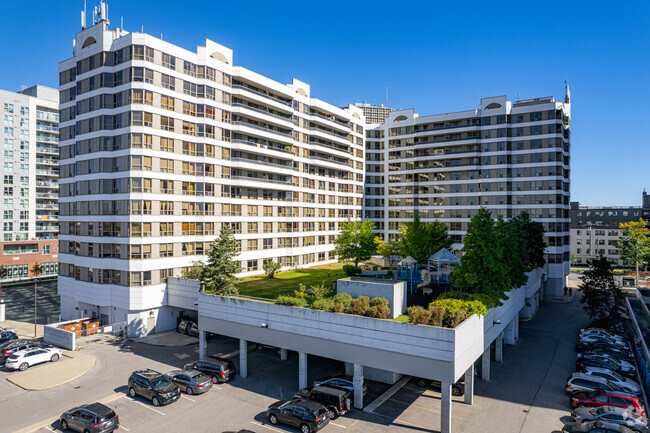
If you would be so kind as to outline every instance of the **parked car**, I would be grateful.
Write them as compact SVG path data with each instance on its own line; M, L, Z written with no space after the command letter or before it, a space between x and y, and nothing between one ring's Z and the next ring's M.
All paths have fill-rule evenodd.
M452 395L456 396L460 396L464 395L465 390L465 386L464 375L462 378L452 385ZM439 381L422 378L416 378L416 384L421 387L428 387L441 388L441 382ZM476 377L476 370L474 370L475 374Z
M580 330L579 335L583 336L592 335L598 335L606 337L623 341L624 337L611 331L601 328L584 328Z
M565 387L565 391L570 394L577 391L582 391L589 392L599 390L622 391L622 389L605 378L594 376L583 374L585 373L575 372L567 379L567 383Z
M12 340L7 344L3 346L0 350L0 361L4 361L8 358L14 353L18 351L34 348L50 348L54 346L45 343L41 340L34 340L18 339L16 340Z
M583 354L591 354L604 355L612 357L633 364L635 361L633 356L624 352L608 349L597 348L595 349L587 350L580 353Z
M627 348L627 343L622 340L618 340L603 336L593 335L581 335L579 338L579 342L586 343L597 343L602 342L621 347Z
M580 342L576 344L576 352L582 352L594 350L606 350L618 352L632 356L632 354L629 348L611 344L605 342L587 343L580 343Z
M267 410L267 416L271 424L275 425L281 423L297 427L299 427L302 433L308 433L320 430L326 426L330 420L327 409L322 404L309 400L295 400L287 401L281 400L270 405Z
M174 370L167 373L167 376L171 377L174 383L179 386L181 391L185 391L188 395L205 393L212 388L213 380L200 371L192 369L186 370Z
M587 367L597 367L611 370L616 372L624 376L632 379L636 378L635 370L624 369L618 365L606 359L580 358L576 359L576 370L579 372L584 372Z
M328 378L321 378L314 381L313 384L315 386L325 386L333 388L340 389L350 392L353 400L354 398L354 385L352 380L347 379L345 375L339 375L339 376ZM363 387L362 387L364 397L367 393L367 385L364 379Z
M617 358L606 354L588 353L577 354L577 359L587 359L606 360L616 365L621 369L626 370L635 371L636 369L635 365L626 361Z
M626 426L639 432L646 433L650 432L650 428L647 425L648 423L646 418L632 411L618 407L606 406L591 408L580 408L570 412L574 421L579 422L592 421L599 420L609 422Z
M632 393L637 395L641 393L641 388L639 384L635 381L624 377L617 372L606 369L595 367L587 367L584 374L601 377L606 379L612 382L621 388L623 391Z
M613 406L635 411L645 417L646 415L644 407L637 396L630 394L621 392L600 390L588 393L586 392L577 392L572 394L570 398L572 408L607 406Z
M576 433L580 432L607 433L634 433L633 430L621 425L600 421L588 421L583 423L575 422L568 423L563 426L562 433Z
M181 320L177 327L177 331L180 333L192 336L199 337L199 330L198 326L195 322L188 320Z
M14 340L18 338L17 333L16 335L15 331L11 331L7 330L9 331L0 331L0 344Z
M4 332L10 332L16 334L17 334L16 329L11 327L0 327L0 334Z
M334 419L345 414L351 410L351 395L348 391L322 386L316 386L310 390L308 389L301 389L294 395L294 399L301 400L306 399L318 402L328 409L330 419Z
M214 357L204 358L184 366L184 370L190 370L192 369L197 370L205 374L211 378L214 384L227 382L235 377L236 371L233 361L226 358Z
M67 411L61 415L60 420L61 429L65 431L69 429L84 433L109 433L119 429L119 417L112 409L100 403L93 403L73 408Z
M150 369L135 370L128 379L128 392L130 396L134 398L138 395L140 395L147 399L151 400L154 406L166 405L177 401L180 397L180 391L178 386L174 383L170 377Z
M15 352L6 360L5 367L11 369L25 371L28 367L45 362L55 362L59 360L62 353L60 349L56 348L33 348Z

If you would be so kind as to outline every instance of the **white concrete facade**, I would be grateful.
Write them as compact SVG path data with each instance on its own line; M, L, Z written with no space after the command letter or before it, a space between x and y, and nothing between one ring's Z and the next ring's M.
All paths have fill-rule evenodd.
M233 64L233 51L207 39L194 53L147 34L110 29L104 20L76 34L74 56L60 63L61 123L61 244L59 290L62 297L62 318L71 318L81 310L98 311L109 321L137 321L142 332L149 332L160 316L165 296L165 279L179 275L196 260L205 260L205 254L223 224L231 225L241 246L241 276L263 273L263 262L276 259L285 269L334 262L333 243L345 219L361 217L365 156L363 111L353 106L340 108L310 97L310 85L294 79L287 86Z
M561 296L569 270L569 223L570 95L567 86L565 102L556 102L552 97L510 102L504 97L483 98L475 110L420 117L412 109L391 112L383 125L373 126L367 130L366 153L366 178L363 215L374 221L384 239L395 238L399 232L399 225L411 221L416 214L424 221L440 221L447 225L456 250L460 254L469 221L482 206L491 211L494 217L501 216L508 220L526 210L533 219L544 224L547 244L546 261L545 295L551 297Z

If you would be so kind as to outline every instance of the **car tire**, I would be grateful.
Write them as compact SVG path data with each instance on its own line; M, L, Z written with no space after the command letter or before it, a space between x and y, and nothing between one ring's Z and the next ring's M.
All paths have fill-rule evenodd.
M417 385L420 387L426 387L427 383L424 379L418 379L417 381Z
M192 395L193 393L193 389L191 387L187 387L186 389L186 393L189 395Z
M328 410L328 416L330 420L335 420L337 417L337 413L333 410Z
M465 393L459 388L461 387L453 386L452 387L452 395L455 396L461 396Z
M153 397L152 399L152 403L155 407L159 407L160 406L160 402L158 398L157 397Z
M213 383L215 386L218 382L218 377L216 376L212 376L211 378L213 382Z
M308 424L302 424L300 427L301 433L311 433L311 429Z
M60 419L60 425L62 430L68 430L68 425L66 421L62 419L61 421Z
M90 430L86 429L82 432L85 433L90 433Z
M55 362L59 360L59 355L57 354L53 354L51 358L50 359L51 362Z
M131 387L132 388L129 388L128 392L131 397L134 398L136 397L136 393L135 389Z
M24 371L29 367L28 363L22 363L21 365L20 363L19 369L20 371Z
M270 416L269 414L269 420L271 424L276 425L277 425L278 421L277 416L275 414L271 414Z

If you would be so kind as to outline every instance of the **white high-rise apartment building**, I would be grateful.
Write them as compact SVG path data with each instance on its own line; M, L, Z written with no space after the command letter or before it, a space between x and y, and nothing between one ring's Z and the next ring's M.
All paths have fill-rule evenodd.
M503 97L483 98L476 110L420 117L411 110L396 111L389 114L384 124L367 129L367 155L364 214L375 223L384 238L395 238L399 231L399 225L411 221L416 213L424 221L440 221L446 224L458 255L471 218L482 207L489 209L495 217L511 218L526 210L532 218L544 224L547 242L545 296L561 296L569 270L569 220L570 97L567 86L565 102L557 102L551 97L512 102Z
M209 40L192 52L147 34L108 28L108 20L100 13L93 25L76 34L74 56L59 64L61 105L61 163L60 196L61 215L59 292L63 319L94 315L108 322L129 321L133 333L149 332L155 322L175 320L178 312L165 305L165 280L198 260L205 260L205 254L223 224L232 225L241 244L242 275L261 273L264 261L278 259L285 268L333 262L333 242L346 218L361 218L364 171L364 112L353 106L342 109L310 97L310 86L295 79L288 86L233 64L233 51Z
M0 167L0 176L2 180L2 229L0 241L0 266L7 268L7 274L0 281L15 281L32 277L31 268L36 263L42 264L42 277L57 275L58 193L58 146L59 134L58 93L56 89L37 85L18 92L0 90L0 139L2 145L2 157Z

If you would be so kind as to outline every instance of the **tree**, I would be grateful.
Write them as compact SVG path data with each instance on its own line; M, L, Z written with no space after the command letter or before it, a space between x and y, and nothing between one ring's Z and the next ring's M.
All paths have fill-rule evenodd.
M378 239L377 253L381 255L389 261L389 268L391 268L395 265L395 261L394 257L402 255L401 246L401 242L394 240L385 241Z
M377 243L375 233L374 235L375 225L370 221L365 219L355 221L349 220L343 223L343 227L341 233L335 240L335 245L334 254L338 256L340 262L353 261L356 267L360 261L368 260L377 250Z
M498 300L507 298L505 293L512 288L509 274L510 268L504 259L504 253L500 241L501 236L496 228L494 220L488 210L481 208L477 214L470 221L462 250L464 253L460 265L455 268L452 274L452 282L455 287L460 289L488 295Z
M204 291L220 295L235 295L239 292L235 286L236 277L233 275L240 271L240 266L238 261L234 260L239 253L239 246L234 236L234 231L228 224L223 224L221 228L219 237L212 243L208 255L208 262L201 268L200 280L203 284Z
M589 269L585 271L581 278L582 282L579 287L582 293L580 302L585 304L584 309L592 319L601 319L607 317L615 304L617 298L622 296L620 290L615 284L612 270L609 261L602 255L598 258L594 258L587 261Z
M639 269L639 263L642 263L645 258L650 255L650 238L648 237L649 231L647 227L648 222L641 217L638 222L633 221L625 223L621 223L619 227L622 231L623 237L616 245L622 258L636 265L636 284L638 287Z
M577 254L574 253L571 257L571 263L574 267L579 262L579 258L578 258Z
M509 279L507 289L521 287L527 283L528 277L524 274L529 270L522 257L526 257L522 253L521 248L521 244L515 234L514 225L511 221L506 222L500 215L496 222L495 228L501 251L501 256L503 261L509 268L507 275Z
M187 279L197 280L201 280L201 274L202 270L205 265L202 261L193 261L191 267L181 270L181 277Z
M514 233L518 243L519 254L524 264L526 271L530 271L536 268L544 266L546 262L544 256L546 245L544 241L544 235L545 231L542 223L531 220L529 213L525 211L508 221L512 226Z
M447 228L445 224L436 221L431 223L425 223L420 220L419 216L415 216L413 222L408 223L399 227L401 234L400 239L402 254L413 258L420 264L427 262L429 257L442 248L448 248L453 244L447 233Z
M264 272L265 272L269 279L273 279L277 271L279 271L281 267L281 263L273 261L272 259L271 259L264 262L263 267Z

